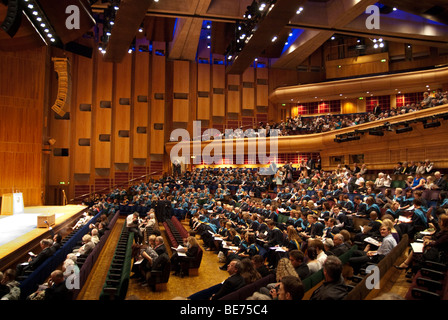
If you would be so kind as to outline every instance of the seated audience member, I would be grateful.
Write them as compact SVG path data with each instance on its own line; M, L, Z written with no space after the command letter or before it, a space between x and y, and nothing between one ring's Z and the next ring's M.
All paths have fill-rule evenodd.
M448 262L448 215L444 214L441 214L438 219L438 223L436 226L436 232L429 236L423 236L423 253L419 254L414 253L412 250L405 261L398 266L394 266L398 269L407 269L412 267L415 273L421 266L423 261L428 260L445 264Z
M176 250L171 257L172 270L174 270L174 275L179 275L182 277L188 273L188 262L197 256L199 249L199 244L194 236L189 236L184 243L185 247L183 252L180 253Z
M323 266L324 279L324 283L311 294L310 300L342 300L347 296L348 290L346 285L342 276L342 272L343 266L341 261L338 257L334 256L329 256L326 260Z
M252 262L249 258L243 258L241 261L242 268L241 272L241 276L244 278L245 285L253 283L258 280L261 279L261 275L255 268L255 267Z
M0 300L19 300L21 291L20 287L20 283L16 280L16 271L13 269L7 269L3 275L3 279L0 281L2 285L6 286L8 288L7 293L1 296L0 295Z
M54 235L52 239L53 241L53 245L52 243L51 249L53 253L53 254L62 246L61 242L62 240L62 236L58 233Z
M318 255L316 247L312 246L311 246L306 250L307 258L307 265L309 269L311 275L320 270L322 266L319 260L317 260L317 257Z
M72 300L73 292L68 289L66 285L64 276L62 270L56 270L51 273L50 278L48 282L48 288L45 289L44 300L49 301L61 301Z
M298 277L298 275L290 259L286 258L282 258L278 263L278 265L276 269L276 281L275 283L271 283L269 284L265 287L260 288L259 291L264 294L269 295L272 289L276 287L283 277L290 276ZM273 298L275 297L270 296Z
M434 173L434 183L436 187L437 190L447 190L447 184L446 180L445 180L439 170Z
M284 276L276 288L271 289L270 295L272 296L274 300L284 300L299 301L303 299L304 293L304 289L303 285L301 281L298 277L292 276Z
M242 265L240 260L234 260L229 263L227 270L230 276L223 282L218 291L211 296L210 300L217 300L228 294L237 290L245 285L245 281L241 273L242 269Z
M397 244L397 243L391 232L390 226L384 224L380 227L380 231L382 239L381 245L380 245L377 250L370 251L370 243L365 247L364 251L358 250L354 251L352 256L349 260L349 264L353 267L354 273L357 274L363 265L370 261L374 263L379 263Z
M3 272L0 271L0 298L4 296L10 292L10 290L8 286L3 282L4 278L4 276Z
M85 234L82 238L82 246L73 250L73 253L80 254L78 255L88 256L93 250L95 246L95 244L93 243L91 235L87 234Z
M305 261L305 257L302 251L298 250L293 250L289 252L289 261L290 259L292 265L295 269L300 279L304 279L310 275L310 271L308 266L306 262Z
M44 239L40 241L40 246L42 250L38 255L31 256L28 260L28 262L17 265L16 271L17 273L17 277L21 276L23 275L25 271L32 271L36 269L47 259L53 254L53 250L51 248L53 242L49 239Z
M414 190L424 190L426 182L426 180L422 175L422 174L418 172L417 171L414 179L413 182L411 189Z
M334 245L332 249L330 250L333 255L338 256L342 255L350 249L348 245L344 242L344 237L340 232L333 237L333 241Z
M271 273L267 267L264 262L265 259L260 255L255 255L251 257L251 260L254 265L255 269L259 272L262 277L268 276Z

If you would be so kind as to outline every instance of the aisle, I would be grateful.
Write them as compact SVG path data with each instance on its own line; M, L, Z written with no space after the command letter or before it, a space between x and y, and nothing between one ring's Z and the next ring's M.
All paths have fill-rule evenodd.
M111 262L114 256L117 244L121 234L125 221L125 217L119 217L114 226L98 258L87 279L85 284L79 294L76 300L98 300L103 288Z
M218 262L218 258L217 254L209 251L205 251L202 245L202 240L199 240L199 236L196 236L200 245L204 251L202 260L198 276L181 278L177 276L171 275L167 285L167 291L163 292L152 292L150 288L141 286L139 282L135 279L130 279L127 298L135 298L145 300L171 300L180 297L186 297L200 290L207 288L223 281L228 277L227 271L220 270L219 268L222 264ZM166 244L168 243L166 239L164 228L160 225L161 232ZM188 222L186 221L182 221L187 230L189 229ZM170 257L171 255L171 250L168 250ZM166 248L170 248L168 244Z

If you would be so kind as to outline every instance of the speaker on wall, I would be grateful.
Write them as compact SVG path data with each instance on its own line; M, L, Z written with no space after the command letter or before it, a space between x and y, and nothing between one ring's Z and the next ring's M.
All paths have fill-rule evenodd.
M7 1L3 1L3 3L7 3L8 7L6 16L1 26L1 27L12 39L17 32L21 24L22 18L22 14L21 5L19 0L9 0Z

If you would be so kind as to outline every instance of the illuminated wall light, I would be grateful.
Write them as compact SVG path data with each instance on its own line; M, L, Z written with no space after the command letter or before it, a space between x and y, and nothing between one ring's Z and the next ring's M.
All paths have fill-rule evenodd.
M296 12L296 14L300 14L304 9L303 7L299 7L299 8Z
M271 41L274 42L277 40L277 36L274 36Z

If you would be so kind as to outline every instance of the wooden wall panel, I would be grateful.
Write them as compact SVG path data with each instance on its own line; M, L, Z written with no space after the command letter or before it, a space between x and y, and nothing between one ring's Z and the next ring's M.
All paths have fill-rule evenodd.
M269 106L269 99L268 101L269 93L269 81L268 74L269 76L268 68L257 68L256 71L256 106L260 106L267 107Z
M95 85L96 91L96 99L93 107L95 123L95 147L94 162L95 168L110 168L111 164L112 116L112 107L113 67L112 63L102 61L102 57L98 53L97 66L97 77ZM100 141L100 135L110 135L110 141Z
M113 115L114 119L114 138L113 142L114 156L114 163L129 163L130 153L130 128L131 88L132 56L133 55L127 54L121 62L116 65L115 86L114 99L113 103L114 109Z
M212 68L212 116L221 117L225 117L225 89L226 87L225 82L226 78L225 73L225 65L213 65Z
M75 130L75 146L73 151L74 163L74 173L79 174L90 174L91 169L92 121L92 93L93 71L93 60L78 55L75 60L77 64L74 68L76 67L76 87L74 87L76 93L71 113L74 116L76 125ZM80 139L90 139L90 145L80 145ZM90 104L90 110L88 107Z
M198 87L197 90L198 91L197 96L198 96L197 101L197 119L202 120L210 120L210 105L211 101L210 98L211 94L210 90L211 84L210 77L211 73L210 71L211 69L210 64L197 64L198 69L197 78Z
M209 120L210 118L210 98L208 97L198 97L197 115L197 119L200 120Z
M23 193L25 206L42 205L42 192L45 184L42 156L42 135L44 107L46 47L20 52L0 52L0 175L0 196L17 190Z
M370 55L362 56L354 58L350 58L335 60L327 61L325 66L327 79L348 77L353 76L369 74L382 73L389 71L389 55L386 51L385 53L374 54Z
M230 113L240 113L241 107L241 97L240 80L241 76L240 75L228 74L227 77L227 112Z
M242 76L242 109L254 110L255 106L255 69L252 67L248 67Z
M132 156L134 158L146 159L148 156L148 148L149 120L149 77L150 73L149 66L149 53L136 51L134 74L134 83L133 116L133 128L132 133L133 137ZM143 132L143 127L146 130Z
M164 154L165 120L166 85L165 83L166 75L166 70L165 43L157 42L153 42L153 53L151 59L151 108L150 117L151 121L150 136L150 154ZM154 127L157 125L158 127L162 126L161 131Z
M173 122L189 122L190 102L190 98L189 94L190 90L190 62L188 61L175 60L173 67L173 95L174 93L173 102Z

